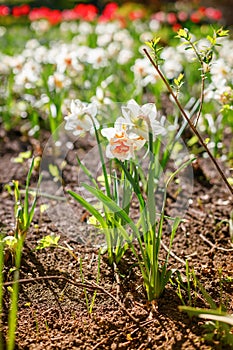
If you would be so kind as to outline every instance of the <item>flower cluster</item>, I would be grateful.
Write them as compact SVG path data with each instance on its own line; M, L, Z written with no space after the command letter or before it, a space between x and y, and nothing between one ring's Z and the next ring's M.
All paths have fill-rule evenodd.
M212 7L202 7L204 6L200 7L196 10L192 10L188 11L180 10L172 12L168 12L160 11L153 14L151 18L157 20L159 23L171 25L173 27L174 31L176 31L180 28L182 28L187 21L191 21L192 23L211 22L220 21L222 18L222 13L219 9Z
M39 8L31 8L27 3L19 6L15 6L11 8L5 5L0 5L0 17L10 15L17 17L27 16L30 21L45 19L54 25L63 21L83 20L92 21L98 18L98 20L103 22L115 20L119 20L123 23L128 20L133 21L147 17L148 11L142 7L132 6L127 9L127 8L123 11L119 11L118 5L114 2L109 2L100 14L98 8L92 4L77 4L74 8L62 10L55 9L53 10L44 6ZM194 23L199 23L205 21L218 21L222 19L222 14L220 10L212 7L200 7L199 9L192 11L186 11L182 10L168 13L161 11L155 13L150 17L162 24L167 24L173 26L174 30L179 29L186 21L190 21Z
M148 140L150 132L154 138L154 136L163 135L167 132L157 119L157 112L155 104L150 103L140 106L132 99L126 104L128 105L122 107L122 116L117 119L113 127L101 129L102 135L108 139L109 143L106 150L106 156L109 158L116 158L120 160L128 160L134 157L134 152L140 150Z
M106 149L106 156L111 159L116 158L120 160L128 160L135 157L134 152L140 150L149 139L149 135L151 132L152 137L158 137L158 135L166 135L166 129L157 118L157 113L156 106L152 103L150 103L140 106L133 100L128 101L127 105L122 107L122 116L118 117L114 124L114 127L103 128L101 131L102 136L106 137L109 142ZM71 101L71 113L65 117L66 122L65 129L73 132L73 134L77 136L89 131L92 132L94 128L99 129L99 124L96 118L97 108L94 103L88 104L83 103L79 100Z

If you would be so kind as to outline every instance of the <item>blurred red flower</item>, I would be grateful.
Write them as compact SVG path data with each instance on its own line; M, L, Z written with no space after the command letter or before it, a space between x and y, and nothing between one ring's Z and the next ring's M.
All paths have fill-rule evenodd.
M216 21L221 19L222 17L222 12L219 10L215 8L209 7L205 9L205 13L206 17L207 17L212 20L216 20Z
M100 21L105 21L112 20L116 17L116 13L118 9L118 5L116 3L112 2L113 3L108 3L105 7L103 11L101 16L100 17Z
M175 25L173 24L177 23L177 17L175 13L171 12L167 14L167 22L172 25Z
M91 21L95 19L98 13L98 11L97 7L91 4L79 4L74 7L73 11L77 14L78 18L86 20Z
M130 20L135 20L144 18L146 13L145 12L143 9L136 9L134 10L129 13L129 16Z
M9 7L4 5L0 5L0 16L7 16L10 12L10 11Z
M62 14L60 10L52 10L46 7L42 7L40 8L35 8L30 11L29 15L29 19L32 21L38 20L41 19L47 19L50 23L55 25L56 24L62 21Z
M22 4L24 5L18 6L13 7L12 11L12 15L16 17L19 17L28 15L30 11L30 6L26 4Z
M194 23L199 23L203 17L203 15L198 11L193 12L190 16L190 20Z

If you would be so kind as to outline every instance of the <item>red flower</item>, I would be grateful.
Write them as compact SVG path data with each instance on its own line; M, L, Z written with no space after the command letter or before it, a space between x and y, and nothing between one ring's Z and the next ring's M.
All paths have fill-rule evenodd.
M197 11L195 12L193 12L190 16L191 21L194 23L199 23L203 17L201 13Z
M98 11L98 10L95 5L89 4L77 4L73 10L77 15L77 19L78 18L90 21L94 20L96 18Z
M100 20L105 21L112 20L116 17L116 13L118 9L118 5L117 4L112 2L113 3L108 3L105 7L103 11L101 17L100 15Z
M12 15L16 17L19 17L28 15L30 11L30 6L25 4L24 5L13 7L12 11Z
M220 10L210 7L208 8L206 8L205 13L206 17L212 20L216 20L217 21L221 19L222 17L222 12Z
M60 10L50 10L48 14L47 20L52 24L54 25L61 22L62 20L62 14Z
M201 6L198 10L198 12L200 12L204 17L206 13L206 8L202 6L202 8Z
M7 16L10 12L10 11L9 7L4 5L0 5L0 16Z
M145 11L142 9L138 9L131 11L129 14L130 21L131 20L135 20L144 18L145 14Z
M171 25L175 25L173 24L177 23L177 18L175 13L171 12L172 13L168 13L167 16L167 22Z
M29 12L29 19L32 21L42 19L47 19L50 23L54 25L62 21L62 14L60 10L52 10L46 7L43 7L39 8L35 8Z
M45 7L40 7L42 8L35 8L30 11L29 15L29 19L32 21L38 20L44 18L48 19L46 18L49 16L49 12L50 12L49 8Z
M152 19L156 19L158 21L163 23L163 21L164 23L166 19L166 15L165 12L161 11L154 13L151 17Z
M79 15L72 9L70 10L68 9L62 11L62 16L63 20L67 21L74 20L78 19L79 17Z
M178 23L177 23L173 25L172 28L173 31L176 32L183 27Z
M178 19L183 22L187 20L188 16L186 12L185 11L182 11L178 12Z

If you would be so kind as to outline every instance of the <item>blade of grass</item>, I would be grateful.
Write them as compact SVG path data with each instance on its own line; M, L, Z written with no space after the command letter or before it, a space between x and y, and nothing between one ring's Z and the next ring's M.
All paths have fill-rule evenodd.
M10 310L8 317L8 329L7 346L7 350L14 350L15 348L15 338L17 326L18 301L19 288L19 284L18 282L19 278L19 274L21 262L21 258L23 246L23 241L22 237L19 237L17 243L15 255L15 262L14 281L15 283L13 284L11 297Z
M2 329L2 321L3 303L3 277L4 259L4 245L2 240L2 236L4 235L0 234L0 350L4 350L3 338Z
M82 163L78 156L76 156L76 157L78 164L83 171L88 177L95 187L98 188L98 185L95 179L91 173L83 163L82 165Z
M76 193L70 190L68 190L68 193L76 200L86 209L100 222L100 224L103 228L106 227L107 227L107 225L105 221L99 212L89 203L86 200Z

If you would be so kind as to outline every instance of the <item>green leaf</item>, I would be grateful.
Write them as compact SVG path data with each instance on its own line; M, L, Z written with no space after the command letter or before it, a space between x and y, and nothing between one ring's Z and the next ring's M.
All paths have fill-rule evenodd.
M54 180L59 180L60 176L60 173L57 165L52 164L48 164L50 165L48 166L50 174L56 179Z
M203 295L205 299L208 303L211 308L213 309L217 309L217 305L216 304L210 295L202 285L199 281L198 278L196 281L199 288Z
M25 159L29 159L31 157L32 151L31 150L24 152L20 152L18 156L19 157L14 158L13 161L15 163L23 163Z
M84 183L85 184L82 184L84 188L88 190L91 193L105 205L116 215L130 225L134 232L138 232L138 230L136 226L123 209L118 206L113 200L104 194L99 190L92 187Z
M221 28L216 31L216 36L218 37L222 37L230 35L229 34L229 30L223 30L222 26Z
M218 310L199 308L195 308L187 306L179 306L179 310L183 312L187 312L190 316L194 316L206 319L217 321L221 322L226 323L233 326L233 317L224 312L221 311L217 309Z
M189 33L188 29L184 28L184 29L182 28L178 30L177 35L176 37L181 38L183 38L189 41L191 40L191 37Z
M135 194L136 194L139 201L140 205L142 209L145 208L145 202L141 193L141 191L139 185L134 179L126 167L123 162L119 161L116 162L122 167L122 168L128 180L131 184L133 187Z
M76 156L77 161L80 167L83 171L88 177L93 184L94 186L98 188L98 185L95 179L91 173L87 168L85 165L84 166L78 156Z
M68 193L76 200L97 219L100 224L102 228L106 228L107 226L107 225L104 219L98 211L89 203L86 200L76 193L70 190L68 190Z
M57 246L60 239L60 235L54 236L56 235L47 235L38 241L38 246L37 244L36 250L45 249L43 248L53 247Z
M29 212L28 214L29 208L29 186L32 173L32 172L34 168L34 158L32 158L32 160L30 168L27 175L26 184L25 192L24 207L24 224L26 227L29 217ZM34 200L35 202L35 199Z

